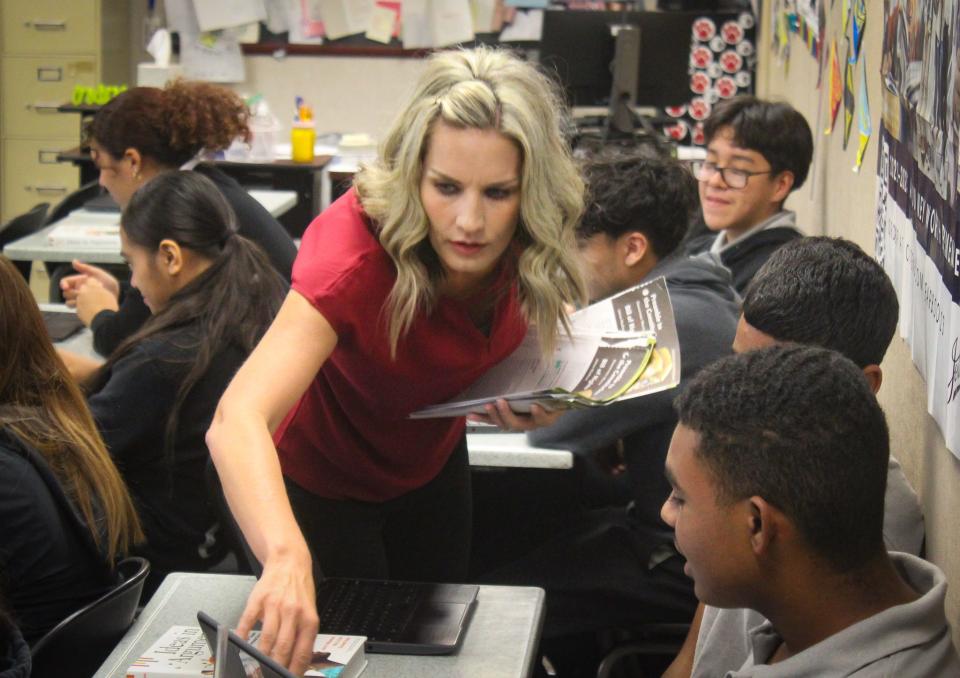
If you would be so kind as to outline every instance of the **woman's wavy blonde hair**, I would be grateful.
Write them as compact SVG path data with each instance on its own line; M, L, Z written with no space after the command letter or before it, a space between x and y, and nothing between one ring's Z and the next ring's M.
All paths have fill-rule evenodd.
M539 329L538 334L545 356L552 352L560 327L569 330L564 304L584 301L584 287L575 258L575 228L584 207L584 185L565 138L566 109L553 82L536 68L504 50L480 47L439 52L431 57L413 95L381 144L378 160L359 172L354 183L365 212L377 224L380 241L397 268L397 279L385 304L392 353L395 357L398 341L408 330L418 312L429 312L434 306L442 273L428 238L429 224L420 196L422 164L433 127L438 120L458 128L496 130L513 140L521 152L520 216L517 231L519 296L525 318Z

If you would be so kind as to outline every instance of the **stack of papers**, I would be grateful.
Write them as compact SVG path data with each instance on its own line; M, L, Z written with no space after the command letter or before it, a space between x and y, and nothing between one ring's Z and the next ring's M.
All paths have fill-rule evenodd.
M47 238L50 245L60 247L77 247L89 249L101 249L113 251L120 251L120 214L99 212L89 213L82 211L74 211L64 219L58 222L48 234Z

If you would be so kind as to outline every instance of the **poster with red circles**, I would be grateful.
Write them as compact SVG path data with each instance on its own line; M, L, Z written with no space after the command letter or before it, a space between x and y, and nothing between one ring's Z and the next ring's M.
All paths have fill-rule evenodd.
M664 111L672 120L662 130L666 136L681 143L703 145L703 123L717 103L742 94L752 93L756 63L756 21L751 12L726 12L722 13L705 13L694 20L691 27L691 43L689 69L690 100L683 107L673 107Z

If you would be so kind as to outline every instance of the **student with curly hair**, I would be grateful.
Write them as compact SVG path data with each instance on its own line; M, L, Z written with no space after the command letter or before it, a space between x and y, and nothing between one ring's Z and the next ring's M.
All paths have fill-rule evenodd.
M115 585L114 563L120 558L143 536L131 497L98 432L82 394L53 348L35 301L22 276L9 260L0 256L0 467L0 595L27 641L32 644L70 614L99 597Z
M288 281L296 252L292 239L275 218L233 179L212 165L197 162L201 153L226 149L236 137L249 139L248 112L240 97L226 88L208 83L177 80L163 88L139 87L128 90L106 104L97 114L86 131L92 158L100 173L100 183L123 208L137 189L160 174L178 169L192 169L210 179L224 196L236 215L240 234L263 248L274 268ZM80 262L73 262L78 274L63 278L61 285L67 303L76 305L79 318L92 328L96 351L107 356L149 318L150 313L136 289L122 294L117 279L101 268Z
M761 619L755 624L744 624L742 617L715 617L697 645L693 677L740 676L957 676L960 666L945 614L946 578L936 566L912 554L887 551L884 541L884 493L888 474L889 436L885 418L862 368L838 353L820 347L772 345L718 361L701 372L677 400L679 421L664 466L673 490L663 509L663 519L675 529L677 547L686 557L685 571L693 580L697 597L710 607L754 609ZM730 646L748 651L730 657Z
M781 343L809 344L838 351L861 368L875 393L882 383L881 362L895 333L900 306L891 281L879 263L854 243L843 239L817 236L798 239L788 243L772 254L750 283L745 296L733 346L735 352L741 353ZM717 634L728 628L750 629L766 621L757 611L741 608L720 609L700 604L686 641L666 676L690 676L697 647L705 642L722 649L730 665L741 664L752 651L747 638L725 639ZM890 454L884 500L883 537L887 550L921 555L924 533L923 515L918 499L895 457Z
M506 51L479 48L439 53L430 58L412 96L382 143L378 161L360 171L354 187L308 227L293 273L293 287L272 327L227 390L207 438L234 516L264 568L238 627L244 633L262 619L261 643L278 660L302 671L309 658L316 626L312 556L325 574L455 581L466 576L471 530L471 494L463 418L412 420L407 415L421 407L451 398L516 349L533 322L544 351L551 351L566 319L564 303L583 301L573 230L583 208L583 185L564 136L563 108L549 77ZM531 415L516 415L503 400L487 409L489 421L518 431L553 421L557 415L536 407Z

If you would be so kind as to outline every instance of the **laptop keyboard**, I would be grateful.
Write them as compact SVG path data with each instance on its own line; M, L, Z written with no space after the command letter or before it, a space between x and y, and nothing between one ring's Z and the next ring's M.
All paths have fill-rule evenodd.
M49 335L52 342L58 342L63 341L82 329L84 326L75 313L59 311L54 311L42 310L41 314Z
M317 598L320 621L320 632L332 634L364 635L371 641L390 641L399 640L414 614L423 589L419 585L402 582L351 580L325 580L319 587Z

